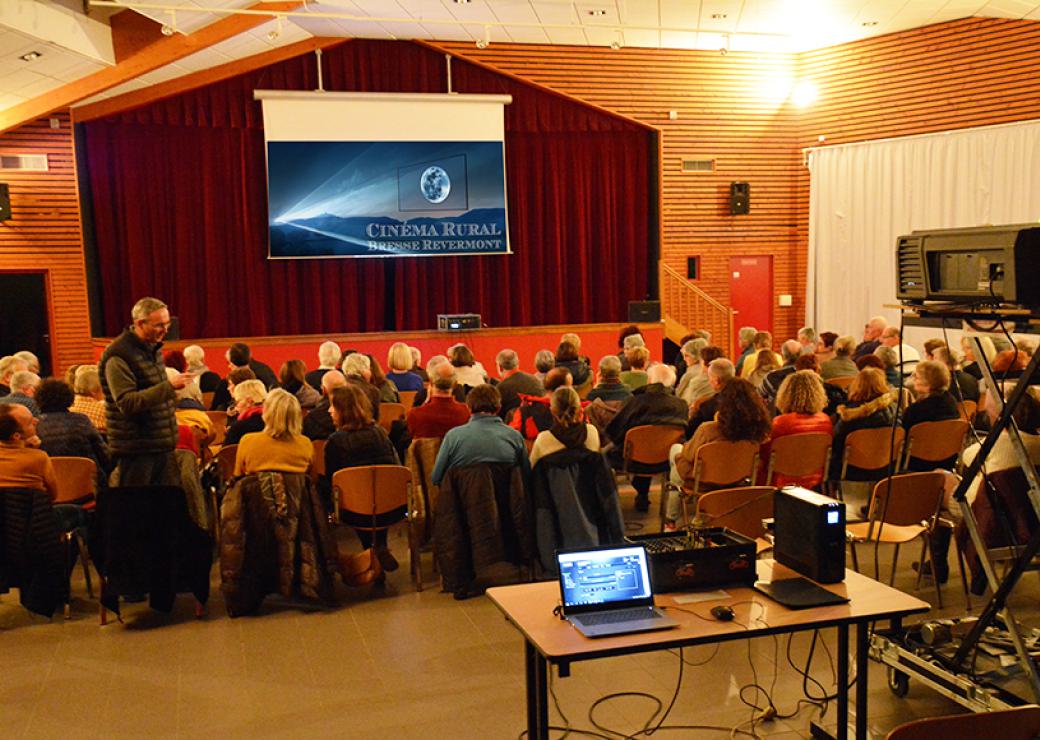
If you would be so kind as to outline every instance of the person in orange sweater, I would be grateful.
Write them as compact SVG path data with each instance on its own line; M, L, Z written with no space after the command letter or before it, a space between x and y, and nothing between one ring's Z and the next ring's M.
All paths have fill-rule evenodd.
M53 501L57 495L57 482L51 461L47 454L39 449L40 441L35 431L37 420L25 405L15 404L0 404L0 488L41 490L47 492Z
M799 370L785 378L778 391L776 404L779 415L774 418L770 440L761 445L760 460L764 463L769 460L772 442L782 436L802 433L823 432L833 435L832 420L823 411L827 403L827 396L820 376L811 370ZM792 479L777 473L767 485L777 486L796 485L811 489L819 485L825 471Z

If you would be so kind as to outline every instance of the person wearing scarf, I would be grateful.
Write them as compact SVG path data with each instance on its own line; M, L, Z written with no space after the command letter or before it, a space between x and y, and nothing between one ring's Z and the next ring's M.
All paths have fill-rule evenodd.
M540 432L536 438L530 452L530 461L532 468L540 458L567 449L578 449L583 447L594 452L599 452L600 448L599 434L595 426L585 422L581 401L576 391L570 386L561 386L554 391L550 400L550 408L553 418L553 425L547 430Z

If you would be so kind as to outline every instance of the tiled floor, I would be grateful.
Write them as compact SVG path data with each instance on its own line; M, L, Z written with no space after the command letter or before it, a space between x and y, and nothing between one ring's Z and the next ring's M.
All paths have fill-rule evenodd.
M486 597L457 602L434 587L427 555L427 590L416 594L409 581L403 531L390 538L403 567L391 575L384 592L343 590L343 605L333 610L269 600L260 616L231 620L225 616L216 571L208 618L194 620L190 597L181 597L173 615L154 614L143 605L128 605L124 623L99 628L95 603L87 600L81 574L76 582L73 620L33 618L17 605L17 593L0 596L0 736L7 738L138 737L289 737L382 738L518 738L525 725L522 641ZM750 727L751 709L740 702L740 688L755 681L769 690L782 718L754 725L757 735L779 738L805 737L816 709L802 705L801 677L785 663L786 637L685 650L682 686L667 722L661 737L722 738ZM593 729L592 720L623 738L655 720L656 700L641 696L625 696L604 700L589 719L590 705L610 692L647 692L667 705L675 688L679 657L664 652L576 664L570 677L553 681L560 707L574 728ZM906 720L961 711L958 706L917 684L905 699L894 698L886 686L884 668L871 663L869 727L879 736ZM834 684L826 655L818 650L812 672L830 689ZM948 615L962 614L965 606L958 586L945 588ZM791 644L795 662L804 665L809 636L798 635ZM1033 575L1016 601L1035 603L1038 587ZM913 585L907 552L896 585L910 589ZM630 495L623 495L626 518L638 522Z

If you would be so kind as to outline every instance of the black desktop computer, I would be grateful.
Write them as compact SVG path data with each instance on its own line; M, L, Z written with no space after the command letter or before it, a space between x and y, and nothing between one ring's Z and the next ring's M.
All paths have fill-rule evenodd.
M845 566L845 507L841 502L800 487L790 486L777 491L774 500L774 557L776 561L819 583L836 583L844 580Z

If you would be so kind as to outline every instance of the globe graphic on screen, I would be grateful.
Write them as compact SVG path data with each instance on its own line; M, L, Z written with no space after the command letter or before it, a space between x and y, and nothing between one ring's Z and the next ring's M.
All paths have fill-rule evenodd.
M450 179L445 170L438 166L429 166L421 175L420 180L420 188L423 195L426 200L431 203L442 203L449 195L451 187Z

